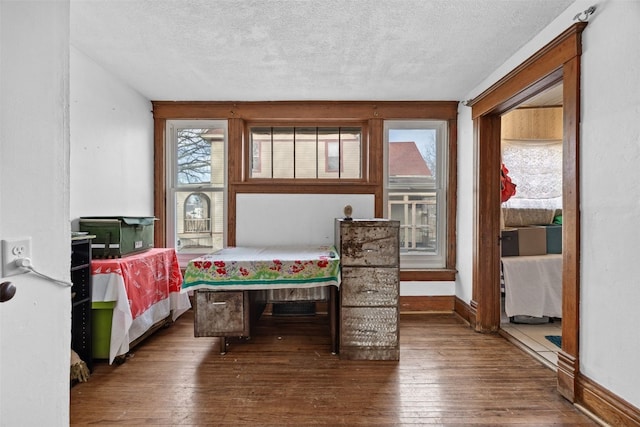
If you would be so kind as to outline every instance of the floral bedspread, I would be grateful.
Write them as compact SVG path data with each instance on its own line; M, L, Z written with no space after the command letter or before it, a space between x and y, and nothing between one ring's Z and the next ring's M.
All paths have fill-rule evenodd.
M231 247L191 260L186 269L182 286L182 292L198 289L232 290L269 289L313 287L331 285L340 286L340 259L334 246L268 246L266 247Z

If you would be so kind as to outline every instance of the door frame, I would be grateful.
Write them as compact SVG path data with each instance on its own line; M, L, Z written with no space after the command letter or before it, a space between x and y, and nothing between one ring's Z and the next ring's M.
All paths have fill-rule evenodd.
M470 320L478 332L496 332L500 327L500 165L500 129L501 115L513 109L533 96L561 82L563 86L563 239L562 298L562 347L558 354L558 392L573 403L579 370L580 222L579 201L580 79L581 35L587 23L581 22L573 25L468 104L472 109L474 136L476 194L474 204L474 245L472 299L470 305Z

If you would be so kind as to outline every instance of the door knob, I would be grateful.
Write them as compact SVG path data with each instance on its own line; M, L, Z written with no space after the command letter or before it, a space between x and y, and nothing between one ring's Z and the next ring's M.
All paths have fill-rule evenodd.
M0 285L0 303L2 303L12 299L15 294L16 290L16 287L10 282L2 282Z

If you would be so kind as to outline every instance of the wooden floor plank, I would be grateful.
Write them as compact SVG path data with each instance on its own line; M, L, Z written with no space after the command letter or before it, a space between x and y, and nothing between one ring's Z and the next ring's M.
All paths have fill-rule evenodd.
M556 392L556 374L499 336L476 333L452 314L409 314L401 316L400 361L348 361L331 354L326 316L263 316L250 339L229 339L228 353L219 355L217 338L193 338L193 313L189 311L168 328L160 330L132 351L124 364L115 366L99 360L88 382L75 385L71 390L70 424L135 425L295 426L310 425L380 426L413 425L592 426L597 425Z

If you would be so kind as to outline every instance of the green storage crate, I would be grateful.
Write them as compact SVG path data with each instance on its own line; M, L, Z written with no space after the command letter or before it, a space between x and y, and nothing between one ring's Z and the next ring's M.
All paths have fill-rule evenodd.
M84 217L79 219L79 227L80 231L84 231L96 236L92 242L92 252L93 258L118 258L130 254L144 251L153 248L154 232L154 224L157 219L153 217L129 217L119 216L117 217Z
M109 301L105 302L92 302L92 354L94 359L109 359L111 335L111 329L113 312L116 302L114 301Z
M545 225L546 230L547 248L547 254L562 254L562 225Z

